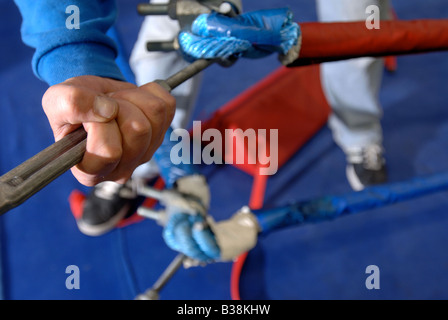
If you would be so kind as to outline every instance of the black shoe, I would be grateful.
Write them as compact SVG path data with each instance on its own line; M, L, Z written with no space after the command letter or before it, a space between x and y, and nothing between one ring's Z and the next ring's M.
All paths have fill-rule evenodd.
M347 178L353 190L358 191L363 190L365 187L380 184L387 182L387 177L386 162L383 155L383 147L376 145L371 145L361 149L348 152L347 156L348 160L346 171Z
M85 200L81 218L77 220L78 227L82 233L91 236L99 236L115 228L121 220L132 215L143 202L145 198L137 195L135 188L132 185L132 180L123 185L113 182L107 181L97 185Z

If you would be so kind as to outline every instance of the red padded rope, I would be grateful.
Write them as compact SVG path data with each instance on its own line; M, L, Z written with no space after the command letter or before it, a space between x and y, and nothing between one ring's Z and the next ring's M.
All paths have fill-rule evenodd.
M374 57L420 53L448 50L448 19L429 19L425 20L415 20L405 21L401 20L387 21L381 21L379 29L368 29L364 21L356 22L318 23L319 22L300 23L302 34L302 44L299 58L288 66L297 66L323 62L370 56Z

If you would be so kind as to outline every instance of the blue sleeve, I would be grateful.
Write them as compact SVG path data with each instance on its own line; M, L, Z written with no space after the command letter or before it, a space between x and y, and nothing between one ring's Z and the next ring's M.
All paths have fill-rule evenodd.
M35 49L32 64L33 71L38 78L52 85L62 82L69 78L84 75L94 75L121 80L125 80L115 61L117 54L116 43L106 34L115 21L117 13L115 0L14 0L20 11L23 19L21 32L24 43ZM79 7L79 29L67 28L66 22L73 12L66 13L66 8L71 5Z

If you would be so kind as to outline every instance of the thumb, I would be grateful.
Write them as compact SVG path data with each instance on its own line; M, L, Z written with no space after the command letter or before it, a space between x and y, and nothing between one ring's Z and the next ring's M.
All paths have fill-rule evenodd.
M42 104L44 110L51 124L54 129L68 124L73 125L81 124L87 122L107 122L113 119L117 116L119 107L116 100L103 93L96 90L67 85L57 85L49 88L43 97Z
M93 112L96 117L97 117L99 122L105 121L109 121L115 118L118 112L118 102L114 99L110 97L102 95L97 95L94 99L93 108Z

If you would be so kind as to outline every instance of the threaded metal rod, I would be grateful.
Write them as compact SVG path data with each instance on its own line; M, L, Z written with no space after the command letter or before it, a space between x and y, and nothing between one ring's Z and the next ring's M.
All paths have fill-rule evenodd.
M168 15L169 13L169 5L165 4L156 4L140 3L142 4L138 4L137 9L138 14L143 15Z
M185 68L165 80L159 80L158 79L159 83L164 81L169 88L169 92L187 80L191 78L199 73L215 62L214 60L201 59L194 62Z
M169 52L177 50L178 48L175 41L152 41L146 43L147 51L153 52L155 51L162 52Z
M179 269L182 265L186 257L186 256L180 252L168 266L162 274L157 280L154 284L152 288L148 289L146 292L136 297L136 300L158 300L160 291L174 275Z

